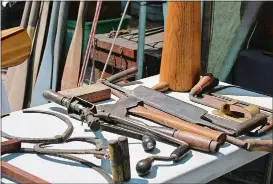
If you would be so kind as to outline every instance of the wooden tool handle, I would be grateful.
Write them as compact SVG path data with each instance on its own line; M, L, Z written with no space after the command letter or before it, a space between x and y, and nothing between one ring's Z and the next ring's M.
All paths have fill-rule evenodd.
M203 76L193 88L191 89L190 94L193 95L197 94L202 91L202 89L209 85L213 82L213 78L214 79L212 74L208 74L204 76Z
M195 149L207 152L212 152L214 153L219 151L220 145L218 142L214 141L210 138L205 137L194 133L183 131L178 131L180 130L176 131L175 130L174 137L181 140L182 140L187 143L188 143L190 147Z
M143 117L156 122L163 125L183 131L185 131L195 133L209 138L220 143L224 143L226 139L226 134L210 129L185 121L170 115L164 112L156 110L153 108L146 105L144 107L138 106L129 110L130 113Z
M250 151L258 151L273 152L273 140L262 140L250 139L242 140L231 136L227 136L227 142L231 143L237 146L247 150Z
M243 140L249 144L249 148L246 150L251 151L260 151L271 152L272 154L273 150L273 142L272 138L271 140L258 140L252 139Z

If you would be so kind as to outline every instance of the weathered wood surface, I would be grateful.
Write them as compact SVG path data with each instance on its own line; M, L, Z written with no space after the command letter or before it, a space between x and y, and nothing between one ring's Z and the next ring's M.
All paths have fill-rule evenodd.
M59 12L60 2L58 1L54 1L53 4L50 20L50 22L46 44L43 56L35 85L32 94L30 106L31 107L48 103L48 102L43 96L43 91L47 89L51 89L52 83L51 84L52 80L53 58L54 44L55 40L57 27L58 14Z
M240 17L241 1L222 2L224 1L215 1L214 4L213 22L212 27L211 43L210 46L208 60L208 66L207 71L212 74L216 77L218 77L220 72L221 67L224 60L232 43L232 41L240 24Z
M83 25L84 27L83 21L84 23L85 8L88 2L84 1L81 1L80 3L75 31L73 35L73 36L67 56L61 81L61 90L69 89L77 87L80 73L81 57L82 50L83 44Z
M69 7L69 3L68 1L64 1L60 3L60 9L58 19L58 24L56 38L54 48L54 60L53 64L52 83L52 90L56 91L59 84L59 70L60 62L64 59L60 57L63 55L62 54L62 50L64 42L64 37L66 33L67 21Z
M44 45L45 45L44 43L46 39L46 30L48 23L48 19L50 11L50 6L51 2L47 1L44 1L43 4L42 10L41 17L39 21L39 25L37 27L37 33L35 37L35 42L39 44L35 44L35 48L33 48L33 52L32 60L33 58L32 66L33 64L32 71L32 85L30 91L33 89L37 78L38 71L41 61L43 53Z
M12 112L13 111L20 110L24 108L24 106L27 82L28 69L29 65L29 57L26 61L16 67L16 70L12 80L12 82L8 96L10 107ZM41 2L35 1L32 2L31 10L28 23L27 31L31 39L32 38L33 38L36 25L38 20L40 9Z
M160 80L159 84L161 88L163 83L168 84L169 88L174 91L187 91L191 89L196 83L199 79L200 75L201 43L201 6L200 2L184 2L168 2L168 10L166 26L164 37L163 49L161 62L160 73Z
M5 78L4 83L7 94L8 96L10 89L11 85L13 80L13 78L15 74L16 68L19 66L14 66L16 67L12 67L8 68L8 70L5 76ZM27 28L29 16L31 8L32 1L27 1L25 4L25 5L22 18L21 20L20 27L22 27L26 29Z
M61 91L57 92L67 97L79 97L83 99L92 103L110 99L111 95L111 89L101 84L93 84L91 85L84 85L80 87L75 88Z

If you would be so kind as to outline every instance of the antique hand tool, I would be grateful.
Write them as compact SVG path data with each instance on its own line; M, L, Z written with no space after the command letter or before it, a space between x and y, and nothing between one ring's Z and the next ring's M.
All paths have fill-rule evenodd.
M49 183L45 181L24 171L9 164L3 161L1 161L1 165L2 173L21 183ZM30 148L21 148L21 142L26 142L18 139L12 139L1 143L1 153L2 155L8 153L23 153L38 154L42 154L35 151L34 149ZM109 176L107 172L106 172L100 167L86 160L70 155L60 154L57 152L48 152L45 154L58 157L74 161L80 163L89 167L98 172L105 178L108 183L114 183L113 179ZM82 138L74 138L74 140L77 139L81 139L82 141Z
M223 119L218 118L218 119L210 115L206 114L207 112L202 109L182 101L180 101L174 98L153 90L143 86L139 86L131 91L124 89L105 80L100 82L111 88L112 93L120 98L123 102L128 110L134 107L139 109L132 109L130 113L138 115L135 110L143 110L141 116L148 118L149 116L160 120L162 117L156 116L159 115L151 111L154 110L159 110L167 113L172 115L173 117L177 117L175 121L172 120L164 121L164 125L181 130L184 130L204 136L206 136L216 141L223 143L225 140L225 134L221 132L203 127L198 125L205 125L208 127L212 127L216 129L222 130L225 132L232 132L208 121L216 120L219 121ZM139 102L139 106L134 106L128 102L132 101ZM179 123L175 122L180 119ZM192 121L194 123L188 123ZM146 107L144 108L140 106ZM150 110L150 112L147 111ZM157 122L162 123L163 122Z
M50 101L54 102L58 104L66 107L69 115L83 121L87 123L91 130L96 131L100 129L100 121L106 121L110 123L127 125L151 134L155 136L155 137L159 137L167 141L170 141L177 144L183 144L188 145L185 142L167 135L158 132L143 125L143 123L133 119L127 117L127 109L122 106L122 100L115 104L109 104L96 106L93 104L76 97L68 98L51 90L46 90L43 94L44 98ZM133 100L132 103L136 103Z
M219 110L217 112L215 109L214 113L233 120L234 121L242 124L245 123L250 123L251 125L249 128L240 130L243 134L250 136L262 136L271 131L273 126L272 121L272 115L269 115L268 112L272 112L272 110L267 108L241 101L228 97L222 96L214 93L217 91L230 87L235 87L233 86L225 86L213 89L215 87L219 84L219 80L216 78L214 78L212 74L207 74L201 78L199 82L194 86L189 94L189 97L191 101L217 109ZM252 139L242 140L236 139L231 136L227 136L227 141L239 145L247 145L243 147L250 151L266 151L271 152L273 151L272 140L256 140ZM261 122L255 117L260 114L267 117L267 123L265 118L261 125ZM236 120L236 118L246 120L248 121ZM254 129L260 127L253 132L250 132Z
M69 115L88 124L91 130L96 131L100 128L100 121L102 120L111 123L115 122L118 126L125 126L141 130L148 134L153 136L178 145L185 144L185 140L189 141L193 148L204 151L213 152L217 152L219 148L219 144L211 139L192 133L188 133L179 131L175 134L167 135L156 130L148 126L145 126L142 122L130 119L125 116L132 111L135 107L142 106L143 102L137 99L133 98L123 98L119 100L116 104L111 104L95 106L93 104L76 97L67 98L60 94L56 93L51 90L47 90L43 94L45 98L56 103L66 107ZM156 114L152 111L150 111L151 114ZM225 136L222 132L220 136ZM146 108L145 111L149 111Z
M122 160L122 170L118 170L123 172L124 168L126 168L123 181L130 179L130 170L128 170L130 164L129 159L128 140L124 137L120 137L118 141L121 151L115 149L114 151L118 151L122 158L109 158L110 153L105 150L102 142L100 139L91 137L76 137L70 138L73 128L71 121L67 118L59 113L49 111L33 110L23 110L23 113L38 113L47 114L58 118L68 125L67 129L60 135L56 135L52 138L48 137L39 138L17 137L6 133L1 130L2 137L13 140L20 140L20 142L29 143L36 143L32 149L26 148L19 148L13 151L15 152L43 154L51 155L72 160L83 164L99 172L109 183L113 183L113 180L118 180L118 178L112 178L103 170L98 166L97 166L92 163L82 159L72 156L65 154L94 154L95 157L101 159L110 159L111 162L113 161L111 159L117 159ZM96 145L96 149L80 149L76 150L68 149L63 150L59 149L46 149L43 147L51 144L55 144L72 142L75 141L80 141L90 143ZM7 114L0 117L3 118L8 116L11 114ZM115 164L112 164L113 170L116 170ZM2 148L2 152L6 150Z
M252 128L251 130L260 126L263 128L257 130L253 135L257 135L258 136L270 131L273 127L272 120L272 115L268 114L273 112L272 110L267 108L245 102L228 97L222 96L215 93L215 92L226 88L233 87L237 86L225 86L217 88L213 88L219 84L219 80L211 75L213 74L207 75L202 77L198 83L192 89L189 95L191 101L217 109L213 111L214 114L226 118L233 120L233 121L246 124L246 123L250 123ZM265 121L260 121L256 116L263 116L267 118L267 122ZM242 131L249 132L248 130L241 130Z
M108 152L104 147L102 140L97 138L89 137L75 137L67 139L62 143L74 142L72 141L78 141L90 143L95 145L97 147L94 149L49 149L43 147L49 145L52 143L44 142L34 145L33 150L38 153L45 154L93 154L96 158L101 159L110 160L110 165L114 181L117 182L129 181L131 177L130 166L129 152L128 139L125 137L119 137L118 140L108 140Z
M201 127L201 126L196 125L196 129L192 129L192 124L185 121L181 121L181 119L174 117L167 113L163 111L159 108L157 109L145 104L146 102L144 100L144 108L140 106L134 107L126 106L129 112L135 115L139 115L148 119L167 126L180 130L182 127L182 132L177 134L173 134L189 144L192 148L196 148L199 150L207 151L209 150L212 152L216 151L219 146L209 140L203 140L204 137L213 139L212 134L204 134L204 132L199 133ZM255 140L255 144L250 140L244 140L237 139L228 135L226 136L227 140L223 139L216 140L221 143L226 141L233 144L241 147L250 151L254 150L258 151L267 151L272 152L272 147L270 147L271 142L269 141ZM246 123L246 125L240 125L236 127L237 133L235 130L233 133L238 136L244 134L248 130L254 129L252 128L257 126L257 124L252 125L251 121L255 122L259 122L260 124L266 120L266 116L261 114L253 120L249 120L249 123ZM108 82L107 86L108 85L112 88L112 93L121 98L126 96L115 89L123 90L123 89ZM220 123L227 123L226 126L230 123L235 123L231 120L226 120L222 118ZM189 136L190 132L198 133L201 137L197 135L190 135ZM209 85L215 85L218 83L213 80ZM131 91L124 89L125 92L130 94ZM203 86L203 88L209 88L209 86ZM195 87L196 90L200 89L199 87ZM159 99L157 99L155 103L158 103ZM144 99L144 94L141 94ZM134 89L132 92L134 96ZM122 72L126 74L126 71ZM150 97L152 95L146 95ZM209 142L212 144L208 144ZM207 145L207 147L203 146ZM132 68L131 71L132 74Z
M189 147L184 147L186 146L182 145L178 147L169 155L171 156L151 156L145 159L139 161L136 166L136 170L139 176L144 176L148 175L151 169L152 165L152 164L155 160L162 161L173 161L177 162L179 161L186 156L189 152Z
M46 181L23 170L20 169L2 160L1 163L1 173L16 181L17 182L24 184L25 183L50 183ZM17 139L10 139L12 140L5 141L1 143L1 155L7 154L10 153L19 152L21 148L21 141Z
M22 63L29 57L31 49L31 40L25 29L21 27L15 27L13 28L7 29L2 31L1 36L1 68L11 67L16 66Z

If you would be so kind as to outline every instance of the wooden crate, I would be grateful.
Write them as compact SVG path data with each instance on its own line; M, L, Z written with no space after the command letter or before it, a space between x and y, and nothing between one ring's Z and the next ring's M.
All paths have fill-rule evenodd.
M122 35L117 38L114 46L112 52L104 77L105 78L112 75L129 68L136 66L137 56L138 38L138 34L137 30L133 30L130 34ZM147 77L158 74L160 69L161 56L163 41L164 30L162 26L157 28L154 28L146 31L145 43L144 62L143 73L143 77ZM108 55L113 39L114 38L108 38L106 34L97 34L96 37L96 43L95 41L96 49L95 58L96 62L95 66L98 71L98 75L100 76ZM134 80L132 77L129 81Z

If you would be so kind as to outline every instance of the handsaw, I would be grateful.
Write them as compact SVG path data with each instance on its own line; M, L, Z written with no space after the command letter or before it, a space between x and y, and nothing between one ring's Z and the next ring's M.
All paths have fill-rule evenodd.
M18 66L17 65L16 71L14 75L8 96L10 106L12 111L20 110L25 107L23 107L25 98L25 94L27 82L27 77L29 64L29 60L28 58L25 62ZM32 5L27 30L29 34L30 37L33 38L34 33L40 9L41 2L36 1L32 3Z
M75 31L71 42L66 61L61 81L61 90L64 90L73 88L77 87L79 75L80 73L81 57L82 49L83 43L82 45L83 39L83 26L86 4L89 3L85 1L81 1L79 7L78 15L77 20Z
M24 9L22 18L21 20L20 27L27 28L28 21L31 8L32 1L26 1ZM9 94L10 89L12 81L13 78L16 70L16 66L14 67L10 67L7 72L5 76L5 80L4 83L7 94ZM30 38L32 39L31 36Z
M27 32L24 28L20 27L16 27L8 29L2 31L1 40L1 68L16 66L23 63L29 56L30 55L31 47L31 40Z
M47 89L51 89L53 61L53 51L55 39L57 28L58 15L60 6L60 2L58 1L54 1L53 4L50 20L50 22L46 44L39 71L38 75L32 94L31 100L30 107L33 107L39 105L46 104L47 102L43 97L42 95L43 91Z
M39 44L36 44L35 48L33 48L33 53L32 51L33 56L32 57L33 61L32 65L32 85L30 90L31 92L33 87L34 89L34 85L36 81L39 68L43 52L44 44L45 46L44 41L46 38L46 32L48 19L49 15L51 1L44 1L43 4L41 16L39 23L39 24L37 27L37 34L35 42Z
M60 7L58 19L58 24L56 38L54 48L54 62L53 66L52 83L52 88L55 92L57 89L58 83L59 69L59 65L61 61L61 55L63 46L64 38L66 30L67 21L69 5L69 2L65 1L63 1L60 3Z

